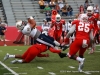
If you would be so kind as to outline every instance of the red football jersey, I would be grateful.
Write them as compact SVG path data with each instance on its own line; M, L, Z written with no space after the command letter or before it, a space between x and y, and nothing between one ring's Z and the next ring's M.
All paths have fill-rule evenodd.
M89 34L91 29L93 29L93 25L87 22L87 23L82 22L78 20L76 20L71 23L74 25L76 25L76 39L85 39L89 40L90 39Z
M97 22L99 18L99 14L98 13L94 13L93 15L88 18L89 22L94 25L94 28L98 29L98 27Z
M52 20L52 25L55 26L55 30L59 31L60 29L62 32L62 28L64 24L65 26L65 20L60 20L60 22L55 21L57 20Z

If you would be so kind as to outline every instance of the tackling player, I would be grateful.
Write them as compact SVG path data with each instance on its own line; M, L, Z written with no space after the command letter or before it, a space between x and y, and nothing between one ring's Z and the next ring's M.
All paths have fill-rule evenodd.
M13 64L17 62L20 63L28 63L32 61L36 56L41 57L49 57L49 55L47 54L40 54L44 52L45 52L49 49L52 53L56 53L59 54L59 55L61 58L66 57L66 53L61 53L61 50L59 49L55 49L51 47L49 47L43 44L37 44L39 43L35 44L28 48L24 54L22 55L11 55L8 53L5 55L4 60L4 61L8 59L9 58L18 58L20 59L16 59L10 62Z

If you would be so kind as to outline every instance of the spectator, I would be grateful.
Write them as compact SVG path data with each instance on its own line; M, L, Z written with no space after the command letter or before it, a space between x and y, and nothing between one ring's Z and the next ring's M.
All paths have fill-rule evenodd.
M84 10L86 13L87 8L89 5L89 4L88 0L86 0L84 4Z
M84 13L84 6L82 5L80 5L79 11L81 14Z
M3 39L4 45L5 46L7 46L5 42L5 34L6 30L5 26L7 26L3 23L1 23L0 26L0 41L2 41Z
M58 4L56 4L55 9L55 11L56 9L59 14L60 14L60 8Z
M99 13L99 6L97 4L94 8L94 12L97 13Z
M73 16L73 8L69 5L67 9L68 11L68 16L71 16L69 17Z
M48 33L50 26L46 19L43 20L44 23L42 25L42 34L48 35Z
M2 22L1 17L0 19L0 25Z
M62 16L66 15L67 17L67 8L65 4L64 7L62 9Z
M50 11L51 11L51 7L50 9L49 5L46 5L44 9L45 12Z
M45 15L46 15L46 18L47 22L51 21L51 12L49 11L47 11Z
M51 0L47 0L47 1L49 4Z
M37 3L39 3L40 9L44 9L45 7L44 3L45 4L46 3L42 0L41 0Z
M66 5L67 8L69 6L67 2Z
M51 9L55 8L56 3L55 2L54 0L51 0L49 4L49 5L51 8Z
M64 7L64 3L63 0L58 0L58 4L60 8L61 11L62 7Z

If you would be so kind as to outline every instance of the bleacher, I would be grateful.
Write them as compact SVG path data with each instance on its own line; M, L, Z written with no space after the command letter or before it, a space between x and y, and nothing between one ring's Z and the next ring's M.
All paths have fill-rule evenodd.
M45 17L45 14L41 13L40 12L38 1L40 0L2 0L5 11L7 18L8 25L12 26L16 24L14 23L18 20L26 20L28 16L35 16L35 19L37 23L37 25L41 25L42 22ZM71 5L73 9L73 12L74 16L72 17L73 19L75 15L76 14L78 13L78 8L82 3L84 5L85 0L67 0L68 5ZM91 0L94 2L92 3L99 4L100 3L99 0ZM63 16L65 17L61 17L67 21L69 18L70 20L70 17L69 17ZM0 17L1 15L1 10L0 12Z
M5 13L3 8L2 1L0 1L0 17L2 21L2 22L7 23Z

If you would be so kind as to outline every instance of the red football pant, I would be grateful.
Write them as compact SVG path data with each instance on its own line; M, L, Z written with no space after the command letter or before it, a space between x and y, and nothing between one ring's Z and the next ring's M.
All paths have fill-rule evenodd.
M79 50L79 55L82 55L83 57L85 50L86 52L87 46L86 48L82 48L83 40L84 39L75 39L75 40L70 46L69 53L69 57L73 56L71 55L76 55L76 54ZM87 41L87 44L89 44L89 41Z
M60 41L60 39L62 35L62 31L60 29L59 31L55 30L54 36L56 41L57 40L59 43Z
M40 55L40 52L36 47L32 46L22 55L22 58L28 63L34 59L39 53Z

